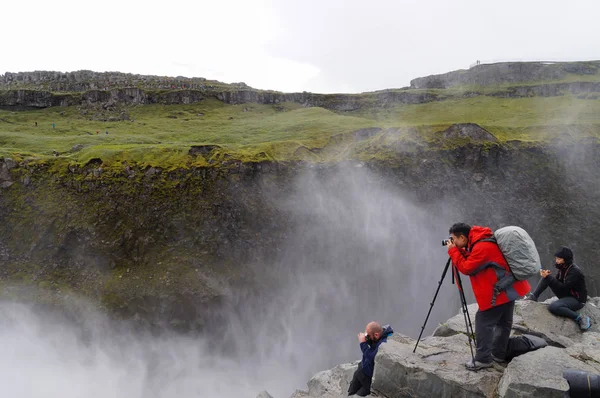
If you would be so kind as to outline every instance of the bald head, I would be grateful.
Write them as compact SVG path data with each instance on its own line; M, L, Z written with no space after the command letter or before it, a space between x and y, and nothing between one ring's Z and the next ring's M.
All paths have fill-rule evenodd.
M376 322L372 321L372 322L368 323L365 330L365 335L366 335L373 341L377 342L381 337L383 330L380 324Z
M381 334L382 330L382 328L380 324L374 321L371 322L366 325L366 330L368 334L372 334L377 333Z

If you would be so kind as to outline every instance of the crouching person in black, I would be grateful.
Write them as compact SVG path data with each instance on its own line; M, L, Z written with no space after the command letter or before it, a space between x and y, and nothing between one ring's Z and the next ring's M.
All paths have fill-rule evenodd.
M577 322L581 330L586 330L590 328L591 324L590 318L577 313L577 311L584 307L587 300L587 292L584 275L579 267L573 263L573 253L568 247L562 247L555 254L555 266L558 270L556 277L552 276L550 270L541 270L540 274L542 278L533 293L526 296L526 300L537 301L539 297L548 286L559 299L550 304L548 308L551 313L558 316L570 318Z
M393 332L392 328L388 325L382 327L378 322L370 322L367 325L364 333L359 333L358 338L361 350L363 354L362 359L357 369L354 374L348 390L348 396L355 395L362 396L366 396L370 394L370 389L375 365L374 361L380 344L387 341L387 337L391 336Z

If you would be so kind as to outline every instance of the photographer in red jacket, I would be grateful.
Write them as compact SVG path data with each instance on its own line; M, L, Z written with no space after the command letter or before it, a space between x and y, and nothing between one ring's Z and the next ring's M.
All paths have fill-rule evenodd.
M489 227L473 226L463 223L455 223L450 229L451 239L447 242L448 252L454 267L463 274L469 275L474 294L479 307L475 320L476 348L475 360L468 361L465 365L467 369L475 371L492 366L494 361L500 363L505 362L506 352L513 320L514 300L530 292L530 286L527 281L517 281L510 287L498 295L493 306L492 299L496 282L510 271L502 253L496 243L482 240L493 237L492 231Z

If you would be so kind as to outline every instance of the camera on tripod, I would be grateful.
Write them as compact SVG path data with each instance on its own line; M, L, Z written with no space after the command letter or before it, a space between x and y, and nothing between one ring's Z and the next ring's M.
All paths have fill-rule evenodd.
M442 240L442 246L447 246L449 242L453 242L453 238L451 237L448 238L450 239L446 239Z

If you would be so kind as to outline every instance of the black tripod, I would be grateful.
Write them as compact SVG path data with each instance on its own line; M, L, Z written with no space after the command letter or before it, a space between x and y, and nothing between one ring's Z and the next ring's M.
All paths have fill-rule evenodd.
M453 276L452 283L454 284L455 280L458 287L462 308L466 326L473 363L475 363L473 348L473 342L475 342L475 336L469 313L461 279L458 270L453 269ZM413 353L417 351L416 350L432 310L443 281L451 264L451 259L449 258L446 264L434 296L432 301L426 318L415 346Z

